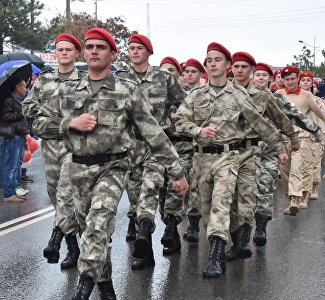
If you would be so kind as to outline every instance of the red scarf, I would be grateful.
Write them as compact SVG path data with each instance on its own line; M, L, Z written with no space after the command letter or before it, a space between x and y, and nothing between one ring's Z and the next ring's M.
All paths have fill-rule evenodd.
M286 93L287 95L292 94L299 95L301 91L301 88L298 86L296 90L292 91L287 88L285 88Z

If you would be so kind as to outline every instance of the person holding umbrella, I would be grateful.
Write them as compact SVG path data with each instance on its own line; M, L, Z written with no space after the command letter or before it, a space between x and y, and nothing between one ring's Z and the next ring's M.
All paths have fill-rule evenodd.
M25 136L29 131L27 122L22 113L22 101L26 95L27 89L25 80L20 77L10 77L6 82L8 90L7 91L3 85L1 88L5 95L2 107L1 108L1 123L8 125L12 124L15 125L15 131L13 136L9 136L2 138L1 149L3 165L3 169L2 173L3 177L4 197L4 202L21 203L27 199L25 195L18 195L20 187L21 170L21 166L24 154L24 146L26 142Z
M46 248L44 249L43 254L48 263L58 263L59 257L59 250L64 236L68 247L68 252L67 256L61 263L61 268L64 269L75 267L80 253L76 237L79 227L75 214L70 185L69 168L71 160L71 155L65 148L62 137L58 137L54 139L42 139L41 144L42 155L44 159L47 182L47 188L50 199L56 211L54 224L51 237ZM77 38L70 34L66 33L61 33L55 38L56 56L59 65L58 69L51 71L49 70L41 73L36 80L30 92L26 98L23 105L24 115L28 118L34 119L43 104L50 104L53 95L62 82L71 81L79 81L85 73L78 70L75 66L75 61L81 51L81 45ZM38 126L37 121L33 121L32 129Z

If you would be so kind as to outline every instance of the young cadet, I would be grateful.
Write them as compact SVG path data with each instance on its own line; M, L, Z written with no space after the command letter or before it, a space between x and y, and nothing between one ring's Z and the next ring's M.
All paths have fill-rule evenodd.
M44 159L47 184L47 190L51 201L55 209L55 218L53 231L47 246L42 253L49 263L57 263L59 259L59 251L62 239L65 238L68 248L68 255L61 263L61 268L65 269L67 268L76 267L79 254L79 249L76 237L79 227L74 211L74 206L71 194L69 171L69 167L71 162L71 155L66 149L64 145L62 136L57 136L54 138L46 139L42 139L41 143L42 155ZM75 68L74 64L81 51L81 43L73 35L66 33L61 33L55 39L55 53L58 63L58 68L53 71L47 71L40 74L34 84L23 105L24 113L27 118L33 119L42 105L46 103L50 103L53 95L62 82L70 81L79 81L85 74Z
M117 207L125 186L125 182L129 168L129 161L127 153L133 142L133 126L137 127L139 133L148 145L156 159L165 165L175 190L183 195L187 192L188 186L176 152L166 135L147 109L146 100L135 82L119 78L112 74L111 65L116 57L117 47L112 34L101 28L92 28L85 34L84 57L88 67L88 75L79 81L69 81L60 87L58 92L49 104L44 104L37 113L35 133L47 137L63 136L64 142L68 151L72 153L72 161L70 170L72 193L80 226L81 239L78 266L80 277L77 291L72 299L77 300L88 300L96 282L99 289L101 299L116 299L112 281L112 268L108 246L110 238L114 230Z
M197 177L199 197L201 202L204 224L207 229L207 234L210 244L210 251L207 268L203 273L204 278L214 278L221 277L226 270L225 246L227 242L230 222L230 209L235 190L240 161L239 152L251 146L245 142L245 132L248 126L252 127L266 142L276 147L281 160L285 160L286 156L280 134L265 118L261 116L251 104L251 100L245 89L237 86L227 80L227 71L231 64L231 54L225 47L218 43L213 42L207 46L206 62L209 79L208 85L192 90L188 97L179 108L176 115L176 125L177 131L185 133L194 138L197 144L194 156L198 156L193 165L194 173Z

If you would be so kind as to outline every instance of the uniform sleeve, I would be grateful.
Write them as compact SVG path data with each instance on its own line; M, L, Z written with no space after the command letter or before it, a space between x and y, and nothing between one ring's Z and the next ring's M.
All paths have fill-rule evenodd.
M247 121L252 129L268 144L276 149L277 153L282 154L280 153L285 153L285 149L282 137L279 131L273 126L250 105L248 100L242 103L242 112L243 116Z
M290 119L293 124L299 127L304 130L313 133L316 137L317 133L321 133L321 130L319 126L314 122L296 109L290 102L286 101L282 94L278 94L280 93L275 93L273 99L278 107L283 111L286 116Z
M149 146L151 151L154 156L159 162L165 166L172 180L177 180L182 178L185 174L179 162L179 158L177 153L170 141L156 120L151 114L147 108L145 104L145 97L137 86L131 96L130 108L129 115L135 124L144 140Z
M60 130L60 125L63 119L60 113L60 99L59 95L55 95L51 98L51 102L45 103L40 107L34 118L33 125L32 125L34 133L38 136L44 139L55 139L59 138L63 135Z
M316 102L311 93L307 96L307 100L311 111L315 113L324 123L325 121L325 111L324 111L321 109L319 107Z
M194 98L193 94L190 94L187 98L180 106L177 111L175 121L176 131L182 133L184 133L189 136L194 138L199 136L202 129L202 127L197 126L194 121Z
M272 95L269 95L269 101L267 102L266 111L266 115L272 122L277 128L281 130L281 132L290 138L292 144L299 144L299 140L298 136L299 132L295 130L295 129L292 123L289 119L280 109L277 105L273 102Z
M39 95L41 84L41 74L36 80L33 85L32 88L23 102L23 112L25 117L33 119L35 115L39 109L41 105L40 102Z

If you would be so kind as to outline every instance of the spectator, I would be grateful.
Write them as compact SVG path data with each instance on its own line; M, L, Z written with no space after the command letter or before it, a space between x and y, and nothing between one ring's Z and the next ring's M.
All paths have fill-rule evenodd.
M28 124L22 113L22 101L26 95L26 85L25 81L21 79L13 78L10 85L10 93L4 100L4 101L1 113L1 120L6 123L12 123L16 125L16 131L14 137L7 137L3 138L2 146L3 162L3 176L4 198L4 202L13 202L20 203L27 199L25 195L29 192L20 187L21 167L24 155L24 146L26 142L26 138L25 137L28 132Z

